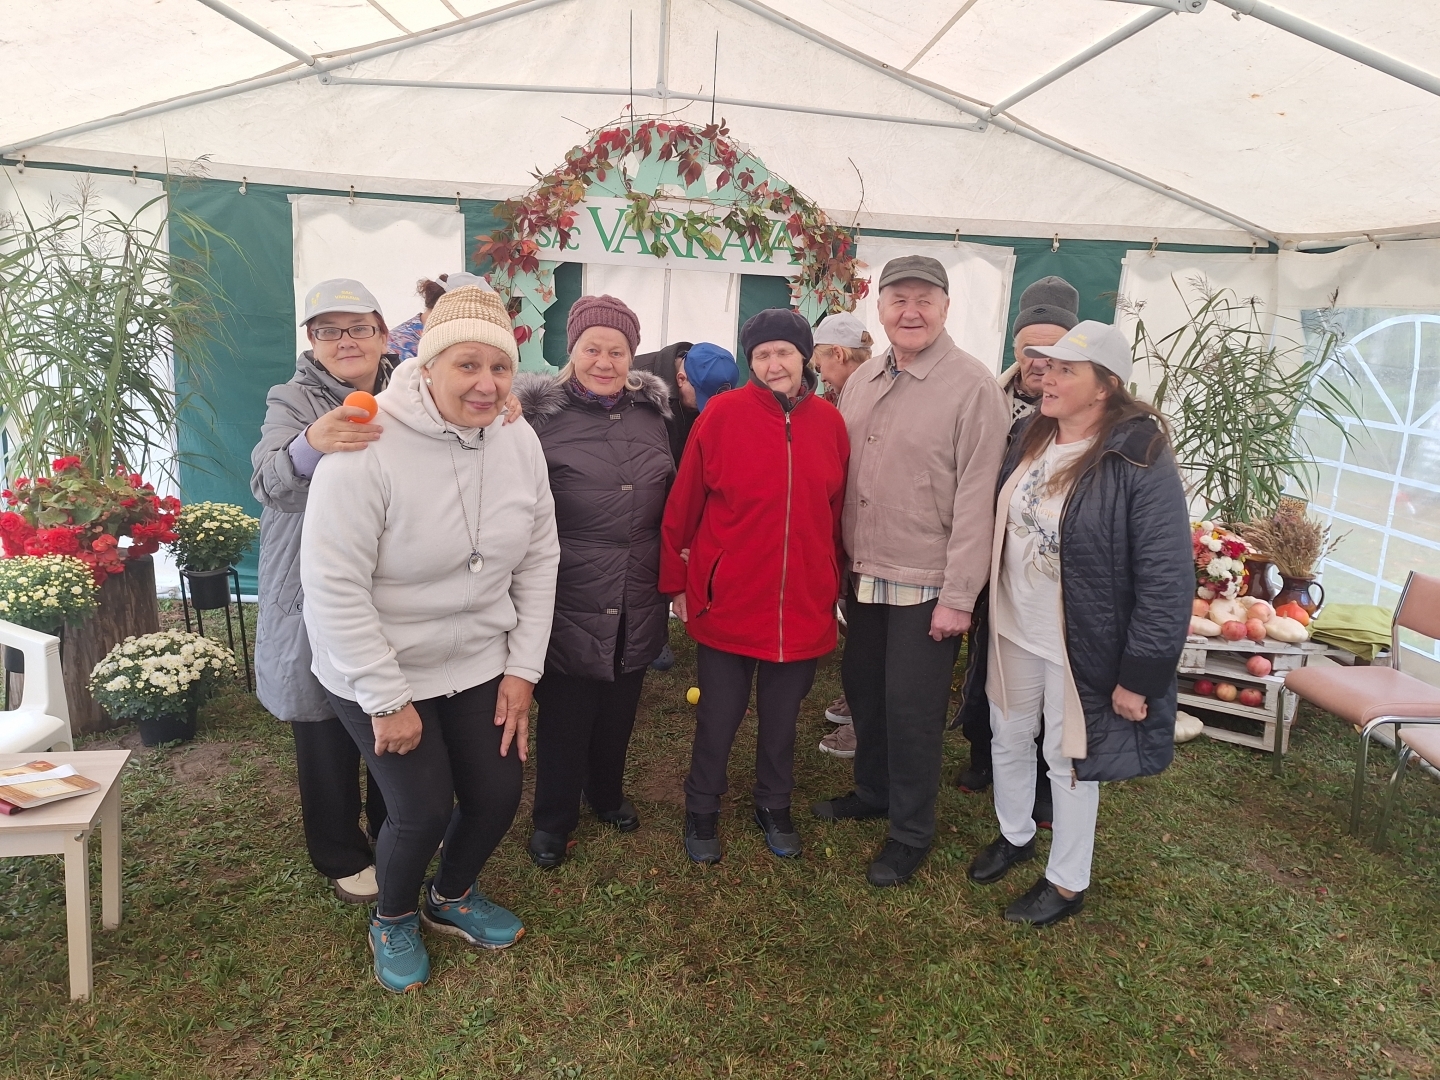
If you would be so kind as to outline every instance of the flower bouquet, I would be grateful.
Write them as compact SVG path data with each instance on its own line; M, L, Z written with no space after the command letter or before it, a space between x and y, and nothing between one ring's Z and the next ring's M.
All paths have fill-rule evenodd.
M199 635L174 630L127 638L112 649L92 671L89 688L93 696L115 719L137 721L145 746L194 738L196 710L213 695L223 678L233 677L238 669L233 654L226 647Z
M1221 598L1233 599L1239 595L1246 578L1245 557L1256 554L1248 543L1236 533L1213 521L1202 521L1192 526L1192 538L1197 580L1197 596L1206 601Z
M119 471L109 476L93 476L77 456L54 459L51 477L18 478L12 488L0 494L9 508L0 513L0 540L5 556L32 555L65 555L77 557L89 567L97 584L125 570L125 561L155 553L160 544L174 539L173 525L180 506L178 498L158 496L139 474ZM123 536L132 540L128 550L122 550L118 542Z

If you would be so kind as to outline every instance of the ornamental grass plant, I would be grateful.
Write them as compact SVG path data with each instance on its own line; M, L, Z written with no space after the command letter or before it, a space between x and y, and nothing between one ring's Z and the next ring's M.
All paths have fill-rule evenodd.
M194 572L223 570L236 564L259 534L259 520L245 513L240 506L206 501L187 505L181 509L174 527L175 539L168 544L180 568Z
M0 619L37 631L52 633L64 625L76 625L96 609L98 589L89 565L76 557L59 555L27 556L0 559Z
M175 629L126 639L114 647L92 671L89 688L96 700L115 718L141 720L193 712L208 700L222 683L236 675L237 667L232 651L206 637Z

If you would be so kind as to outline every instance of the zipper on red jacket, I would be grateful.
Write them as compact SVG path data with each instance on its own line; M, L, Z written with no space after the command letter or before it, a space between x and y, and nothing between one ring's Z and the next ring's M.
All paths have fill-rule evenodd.
M785 425L787 468L787 485L782 563L782 573L780 585L778 624L779 647L778 652L779 662L785 662L784 653L783 614L787 576L793 483L793 447L791 417L791 412L787 410L784 415Z

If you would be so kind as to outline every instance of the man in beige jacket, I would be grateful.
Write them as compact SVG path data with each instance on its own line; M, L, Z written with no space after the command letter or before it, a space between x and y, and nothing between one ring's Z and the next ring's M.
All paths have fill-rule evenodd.
M891 348L866 362L848 381L840 406L850 436L851 454L842 526L851 582L842 681L855 722L854 791L811 807L816 816L829 820L889 817L889 838L866 875L873 886L904 885L923 861L933 840L943 738L954 664L978 594L988 578L997 482L1010 415L1000 386L983 364L957 347L944 329L949 306L948 276L935 259L911 255L888 262L879 277L879 315Z

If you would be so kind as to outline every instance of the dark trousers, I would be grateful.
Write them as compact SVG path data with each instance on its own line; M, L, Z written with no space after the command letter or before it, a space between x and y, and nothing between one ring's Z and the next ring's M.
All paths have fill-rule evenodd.
M617 810L623 799L623 776L628 744L634 726L646 669L616 675L613 682L549 673L536 685L535 696L539 706L536 749L538 754L533 816L535 829L567 837L577 826L582 790L592 807L601 812Z
M513 744L503 759L498 752L504 728L494 723L499 677L451 696L414 701L424 726L419 746L405 755L391 753L375 756L372 721L355 702L331 696L332 702L383 791L389 815L377 841L375 862L380 891L378 913L386 917L414 912L428 865L443 838L444 848L434 886L443 897L455 898L470 888L484 864L512 824L521 794L523 767Z
M317 722L292 722L304 833L311 862L319 873L330 879L349 877L372 865L374 858L369 839L377 837L386 817L385 800L373 776L366 770L364 806L367 829L363 831L359 824L362 802L360 777L361 753L340 719L334 717Z
M936 642L928 634L936 601L910 606L859 603L851 599L847 604L848 629L842 665L842 682L852 714L856 739L854 770L856 795L875 808L889 808L890 838L914 847L929 847L935 833L935 806L941 775L943 738L954 667L961 639L958 635Z
M815 659L781 663L760 661L697 644L697 666L700 694L690 770L685 782L686 808L691 813L715 813L721 809L721 798L728 790L727 770L730 751L749 702L753 682L755 689L758 726L754 804L767 809L784 809L791 805L797 715L802 701L811 689L819 660Z

